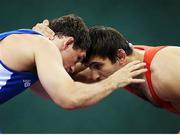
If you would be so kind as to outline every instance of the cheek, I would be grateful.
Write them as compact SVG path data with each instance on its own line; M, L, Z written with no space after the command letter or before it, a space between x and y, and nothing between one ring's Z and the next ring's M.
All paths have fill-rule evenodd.
M66 55L65 59L64 60L65 65L68 66L73 66L75 62L75 58L70 55Z
M68 59L69 63L74 64L77 58L76 52L75 54L73 51L68 52L69 54L68 55Z
M108 76L112 74L112 71L111 70L106 68L107 69L103 68L100 72L103 76Z
M72 62L76 64L78 62L76 62L78 57L76 56L78 55L74 55L71 59L72 59Z
M102 70L102 71L104 74L104 75L108 76L114 73L115 72L113 68L114 67L108 66L106 68L105 66Z

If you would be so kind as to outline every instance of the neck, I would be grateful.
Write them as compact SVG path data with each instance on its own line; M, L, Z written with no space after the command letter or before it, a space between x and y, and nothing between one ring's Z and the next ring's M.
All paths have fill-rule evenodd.
M60 39L56 37L52 40L51 40L56 46L61 52L63 49L63 40Z
M139 61L143 62L144 58L144 55L145 51L141 50L134 49L132 54L128 56L127 55L127 59L126 64L127 64L135 60L139 60Z
M144 57L145 51L141 50L133 49L133 53L127 57L127 61L126 64L127 64L135 60L138 60L142 62L144 61ZM132 88L133 88L133 92L138 93L139 96L146 100L147 100L146 95L145 97L146 90L144 89L146 89L144 84L132 84L128 85ZM143 76L145 75L140 75L135 77L140 78L144 78Z

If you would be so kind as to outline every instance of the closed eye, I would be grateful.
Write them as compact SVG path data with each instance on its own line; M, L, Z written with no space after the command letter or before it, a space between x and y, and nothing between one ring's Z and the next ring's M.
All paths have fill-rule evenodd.
M92 69L101 70L103 66L103 64L95 62L92 63L88 66Z

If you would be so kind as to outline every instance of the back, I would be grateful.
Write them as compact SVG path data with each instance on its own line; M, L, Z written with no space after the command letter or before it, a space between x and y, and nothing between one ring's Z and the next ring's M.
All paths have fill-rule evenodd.
M155 56L151 64L151 68L153 72L152 75L152 80L156 80L157 81L152 81L154 89L156 89L156 93L164 100L169 101L173 101L180 104L180 69L180 47L175 47L169 46L159 51Z
M8 32L2 33L0 35L0 83L0 103L3 103L20 93L29 87L38 80L38 78L36 72L33 72L34 66L33 54L31 50L32 50L31 40L30 40L32 35L29 34L39 34L31 30L17 30L15 31Z

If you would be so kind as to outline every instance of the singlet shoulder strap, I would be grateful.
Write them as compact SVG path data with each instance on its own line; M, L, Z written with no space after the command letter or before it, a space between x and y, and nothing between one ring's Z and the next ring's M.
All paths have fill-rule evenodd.
M30 29L17 29L19 30L7 31L9 32L0 33L0 40L1 40L12 34L34 34L41 35L41 34L37 32Z

